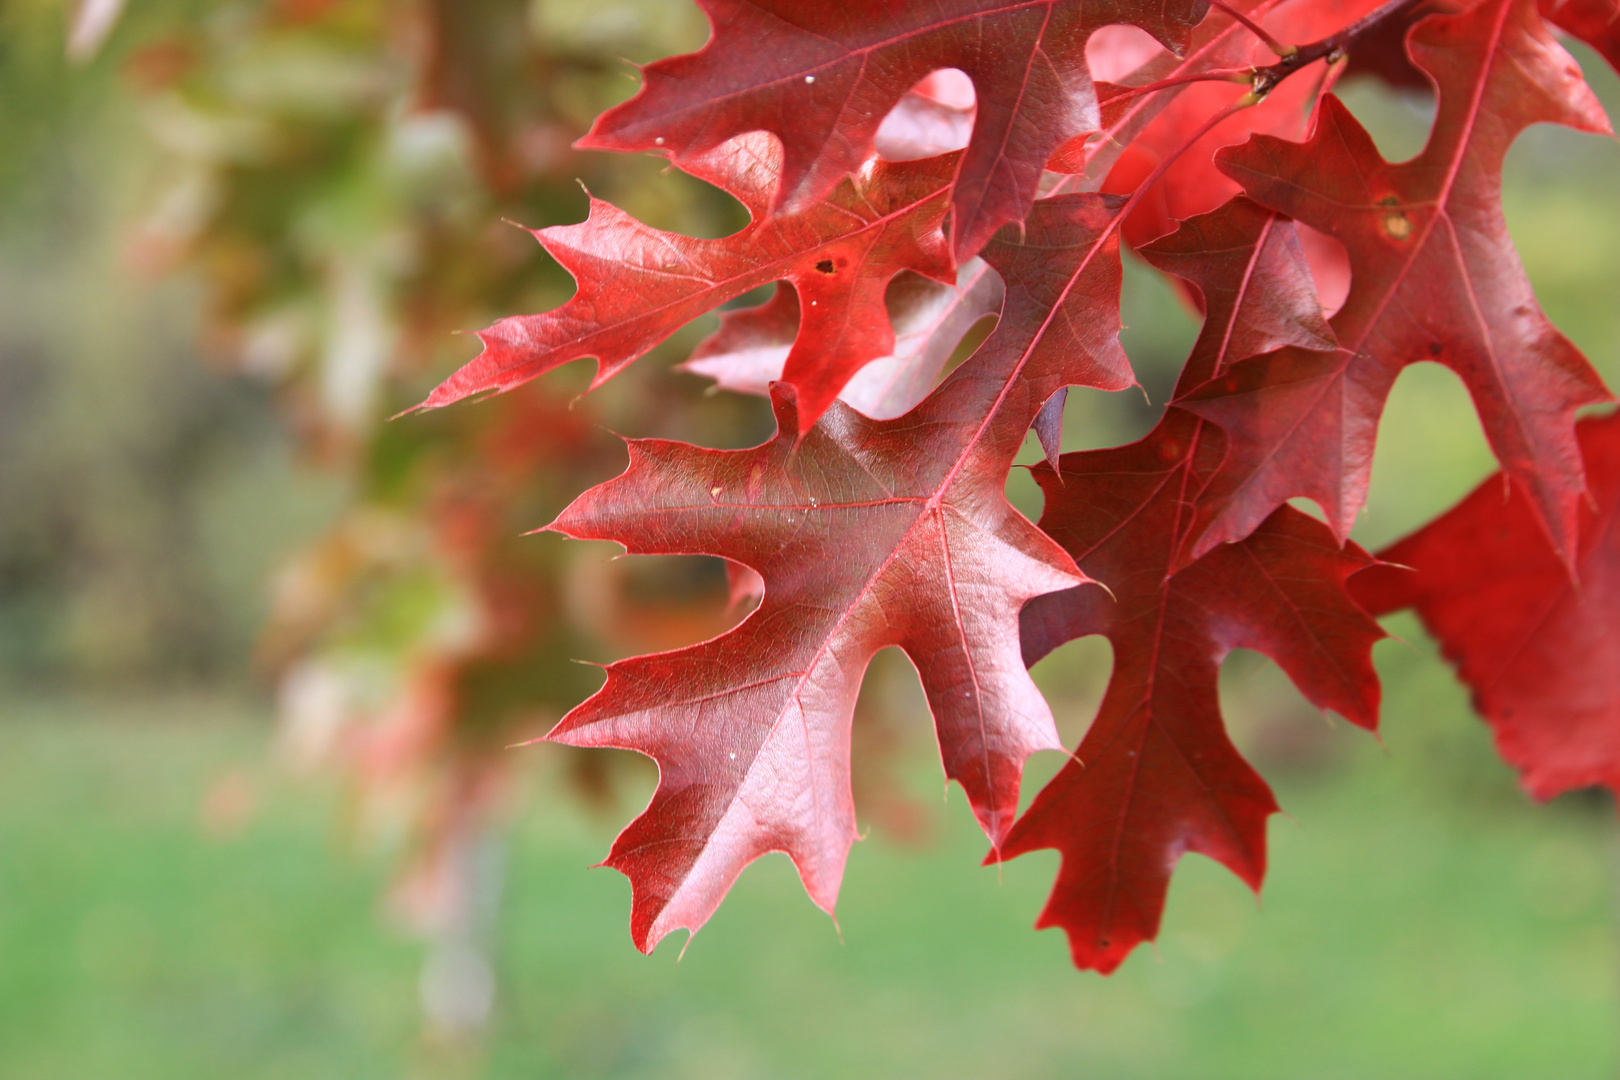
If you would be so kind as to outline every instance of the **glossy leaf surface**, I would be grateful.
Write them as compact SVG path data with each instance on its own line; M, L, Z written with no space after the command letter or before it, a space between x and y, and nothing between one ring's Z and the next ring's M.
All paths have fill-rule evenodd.
M673 928L699 929L746 863L771 850L790 854L814 902L831 912L856 826L849 788L849 725L860 679L872 654L889 644L901 647L917 667L933 713L946 775L962 784L987 835L999 846L1016 812L1020 771L1029 752L1058 747L1049 711L1026 671L1018 646L1018 612L1030 598L1084 581L1067 554L1006 502L1003 480L1035 414L1058 387L1076 383L1118 390L1132 382L1117 336L1120 271L1114 225L1118 204L1096 195L1044 201L1031 216L1024 239L999 237L985 257L1009 285L998 330L921 405L897 420L873 421L838 403L802 438L791 388L778 384L772 392L780 431L773 441L749 451L714 451L668 441L634 440L626 473L583 494L551 527L574 537L616 540L633 553L714 554L755 569L765 581L762 604L735 630L698 646L614 663L603 690L567 715L548 738L574 745L633 748L658 760L661 782L650 806L617 840L608 861L634 883L633 936L648 951Z
M978 252L1000 226L1027 216L1046 160L1061 143L1098 126L1096 97L1086 62L1085 42L1098 27L1115 23L1135 23L1178 51L1206 9L1200 0L1143 3L1138 0L952 0L931 4L847 4L829 0L703 0L713 31L703 51L656 62L643 70L644 88L634 99L603 114L581 145L587 148L665 152L680 166L736 134L765 129L781 140L786 156L776 206L791 209L809 206L866 165L883 119L913 85L940 68L964 71L974 83L977 108L972 135L953 183L953 250L961 261Z

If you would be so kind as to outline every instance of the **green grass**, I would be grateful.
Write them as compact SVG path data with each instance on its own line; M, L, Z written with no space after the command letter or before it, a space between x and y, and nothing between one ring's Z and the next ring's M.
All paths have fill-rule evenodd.
M1617 954L1612 810L1594 798L1536 807L1519 795L1427 647L1385 643L1379 656L1390 687L1387 744L1301 712L1252 657L1232 665L1225 689L1241 741L1275 783L1289 816L1276 819L1264 912L1226 871L1195 857L1177 874L1160 946L1138 951L1111 980L1072 971L1060 935L1030 930L1056 862L1052 855L981 870L982 844L957 793L942 804L921 759L913 775L934 839L904 847L877 831L853 853L835 927L807 902L786 859L773 856L752 867L683 959L676 939L644 959L627 940L628 885L612 871L590 870L635 799L599 816L554 793L546 751L528 752L505 853L497 1018L482 1056L430 1054L419 1035L416 984L421 949L378 915L388 862L339 840L340 795L328 785L277 779L263 768L270 733L257 709L232 700L170 699L120 703L40 699L0 706L0 1075L10 1080L55 1078L590 1077L794 1077L1515 1078L1610 1077L1616 1069ZM242 830L224 838L203 829L199 807L211 785L243 768L260 794L258 809Z

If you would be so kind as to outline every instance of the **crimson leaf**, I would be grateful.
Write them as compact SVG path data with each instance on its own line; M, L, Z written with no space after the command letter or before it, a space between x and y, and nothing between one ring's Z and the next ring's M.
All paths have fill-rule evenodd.
M1221 724L1216 684L1219 662L1232 647L1258 648L1280 662L1310 700L1370 728L1376 723L1378 692L1369 649L1382 632L1344 593L1344 579L1370 562L1358 549L1341 550L1325 527L1292 509L1277 510L1253 536L1211 552L1181 571L1174 569L1197 496L1224 456L1224 441L1217 427L1173 407L1146 440L1119 449L1063 455L1060 477L1045 465L1035 471L1048 503L1040 525L1074 556L1083 571L1108 587L1084 586L1037 598L1025 609L1022 626L1025 660L1031 663L1066 640L1105 633L1114 647L1115 669L1097 718L1072 758L1015 826L1002 853L1009 857L1052 846L1064 855L1058 880L1038 926L1063 926L1077 966L1111 972L1137 944L1157 933L1171 870L1182 853L1195 850L1218 860L1257 890L1265 867L1265 818L1277 808L1268 788L1232 747ZM1325 331L1300 251L1289 225L1238 198L1214 213L1193 220L1143 253L1186 276L1203 297L1208 315L1183 379L1198 380L1244 350L1322 342Z
M1229 460L1204 497L1194 558L1220 542L1242 538L1291 496L1318 501L1337 535L1344 537L1364 500L1378 417L1400 368L1420 360L1435 360L1455 369L1469 388L1497 457L1530 494L1538 516L1566 559L1572 558L1576 515L1585 485L1572 429L1577 408L1610 397L1584 357L1543 316L1511 243L1500 205L1500 171L1511 140L1532 122L1557 122L1591 132L1608 132L1607 120L1575 64L1547 32L1531 0L1487 0L1460 16L1434 16L1415 26L1408 41L1412 57L1439 85L1439 111L1426 150L1409 162L1390 165L1379 156L1370 137L1336 98L1325 98L1313 138L1301 145L1261 136L1218 155L1219 164L1257 201L1339 238L1350 254L1353 285L1333 323L1340 348L1325 354L1289 349L1242 364L1179 404L1222 425L1233 443Z
M1497 474L1437 520L1379 554L1391 564L1359 574L1352 585L1359 600L1378 614L1413 605L1473 693L1478 709L1493 729L1501 756L1521 771L1524 786L1540 799L1599 783L1620 794L1620 515L1620 417L1582 421L1578 433L1595 505L1583 508L1575 583L1537 525L1532 506L1518 485Z
M916 664L933 713L947 776L962 784L984 830L998 846L1016 814L1019 776L1028 753L1058 746L1049 711L1026 671L1018 649L1018 612L1030 598L1084 581L1067 554L1009 505L1003 487L1008 470L1042 402L1067 383L1119 389L1133 382L1117 337L1120 276L1113 200L1082 194L1043 201L1031 215L1023 240L1004 233L986 249L986 259L1008 284L1003 319L987 342L915 409L898 419L875 422L838 403L802 437L791 387L774 387L778 436L751 451L715 451L662 440L634 440L626 473L585 493L550 526L573 537L616 540L633 553L715 554L759 571L766 587L761 605L733 631L698 646L614 663L600 692L567 715L548 737L568 744L636 749L658 760L661 781L649 807L617 840L607 861L633 881L633 939L647 951L675 927L700 928L746 863L772 849L789 853L815 903L831 911L855 828L849 785L849 727L858 684L871 655L898 644Z
M505 318L479 334L485 350L437 388L423 407L443 406L478 393L507 390L572 360L595 356L599 361L593 388L696 317L745 292L776 280L792 281L804 312L782 376L799 391L799 421L807 429L857 370L893 349L893 333L883 299L889 279L906 268L948 283L955 279L940 227L955 159L946 156L905 163L871 162L859 177L842 182L830 197L789 216L770 216L765 202L780 168L780 153L765 136L741 137L686 165L689 170L736 196L754 215L750 226L721 240L697 239L652 229L605 202L593 199L586 222L537 230L533 234L576 279L579 291L562 307L540 314Z
M579 146L595 149L661 151L681 166L736 134L765 129L780 138L786 157L775 205L792 211L812 205L845 177L859 172L872 156L874 138L887 113L914 84L937 69L958 68L974 81L977 109L972 136L954 180L952 249L960 262L977 252L1002 225L1027 217L1045 161L1062 142L1098 126L1096 100L1084 53L1091 32L1114 22L1137 24L1178 53L1206 9L1203 0L949 0L930 4L849 4L826 0L700 0L713 26L709 42L698 52L659 61L643 69L644 87L635 98L603 114Z

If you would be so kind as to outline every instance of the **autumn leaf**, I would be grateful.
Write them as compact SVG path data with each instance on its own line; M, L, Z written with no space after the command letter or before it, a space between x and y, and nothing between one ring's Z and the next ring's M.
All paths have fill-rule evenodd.
M593 388L695 318L752 289L777 280L792 282L803 313L781 377L794 384L799 396L799 420L808 428L850 377L866 363L892 353L894 336L884 302L889 279L908 269L949 284L956 279L940 227L955 159L944 157L904 163L871 162L860 177L842 182L830 197L790 216L770 216L765 205L780 168L780 154L769 138L758 134L740 138L682 166L736 196L754 216L749 227L722 239L697 239L650 228L607 203L593 199L586 222L535 230L534 235L577 281L576 295L553 312L504 318L479 334L484 351L434 390L422 407L440 407L479 393L508 390L570 361L593 356L599 361Z
M811 206L847 177L861 172L873 155L875 137L887 114L915 84L938 69L959 69L972 79L977 103L973 133L952 182L952 249L958 262L973 256L1002 225L1027 218L1045 162L1061 143L1098 126L1096 98L1086 63L1086 39L1102 25L1136 24L1178 53L1207 8L1202 0L1144 3L1139 0L949 0L933 4L854 5L818 0L700 0L713 26L708 44L698 52L659 61L643 69L644 85L637 97L604 113L578 145L591 149L663 152L684 169L690 159L741 133L765 129L780 139L786 157L774 206L791 213Z
M1487 0L1461 16L1428 18L1411 31L1411 56L1439 85L1439 107L1428 146L1412 161L1390 165L1379 156L1370 137L1336 98L1325 98L1313 138L1301 145L1261 136L1217 156L1221 165L1254 200L1337 237L1350 253L1353 285L1344 307L1332 320L1340 348L1325 354L1289 349L1245 363L1177 403L1225 427L1232 444L1229 460L1203 497L1195 556L1247 534L1291 496L1314 499L1342 539L1364 501L1377 422L1394 379L1406 364L1430 359L1456 370L1473 396L1489 441L1507 470L1528 492L1537 515L1565 558L1573 558L1575 523L1584 486L1573 430L1577 408L1610 398L1590 364L1544 317L1512 245L1500 205L1501 166L1513 137L1534 122L1555 122L1596 133L1608 133L1607 120L1574 63L1549 35L1530 0Z
M1274 658L1312 702L1370 728L1376 723L1378 694L1369 649L1382 632L1344 593L1344 580L1371 561L1353 546L1342 550L1324 526L1298 511L1282 507L1249 538L1217 549L1166 581L1163 562L1139 557L1142 544L1167 553L1162 535L1173 528L1183 468L1154 468L1185 419L1154 439L1084 464L1065 459L1062 486L1043 463L1036 471L1052 505L1041 526L1079 556L1082 569L1112 583L1113 599L1095 586L1068 600L1064 635L1107 634L1114 648L1115 670L1097 718L1069 763L1040 793L1006 839L1002 858L1053 847L1064 855L1057 881L1037 926L1065 928L1076 966L1111 972L1140 941L1156 937L1172 867L1189 850L1217 859L1257 891L1266 866L1264 820L1278 808L1266 784L1233 748L1220 721L1217 683L1220 660L1233 648L1253 648Z
M634 439L624 474L577 497L551 528L647 554L704 555L667 578L646 561L593 561L520 536L540 505L559 506L605 463L592 408L544 392L377 429L324 399L339 368L391 401L444 346L440 331L523 292L491 220L562 203L577 168L597 182L611 158L564 154L580 102L609 97L597 34L525 34L525 4L434 1L408 23L331 4L225 29L208 19L133 57L135 80L158 92L179 184L152 219L144 261L189 258L209 282L212 336L279 381L310 456L343 463L352 508L288 577L265 653L288 677L289 716L350 724L358 777L408 782L408 825L423 838L413 892L442 897L488 817L506 744L573 704L549 737L564 744L632 749L657 760L659 786L607 858L633 882L633 940L647 951L674 928L700 929L747 863L769 850L788 853L815 902L832 911L857 822L891 800L852 776L856 697L874 652L898 646L920 672L947 778L960 783L997 859L1054 848L1062 863L1040 925L1063 927L1078 965L1108 972L1159 929L1171 874L1189 850L1211 856L1258 889L1275 798L1228 737L1217 686L1224 655L1243 646L1272 656L1310 701L1370 729L1379 721L1372 611L1414 606L1470 687L1503 752L1538 797L1597 782L1620 792L1619 416L1575 421L1608 391L1540 311L1502 221L1501 163L1522 129L1545 120L1604 134L1610 126L1554 31L1578 38L1620 68L1620 0L1221 0L938 0L934 4L699 0L714 33L702 51L649 65L637 97L603 114L580 147L647 151L740 199L750 224L717 240L657 230L594 198L586 221L533 233L578 285L556 310L501 320L425 406L508 390L572 360L595 359L595 387L699 317L725 309L684 370L770 400L779 429L764 445L729 451ZM1447 363L1467 384L1504 470L1451 512L1375 560L1343 540L1362 502L1384 397L1406 363ZM1132 384L1118 339L1121 242L1169 277L1205 321L1160 423L1140 442L1062 455L1065 387ZM1055 779L1017 816L1023 765L1034 750L1062 748L1027 666L1067 640L1106 635L1115 663L1098 715ZM230 57L326 42L350 60L365 89L311 109L241 86ZM1330 89L1358 70L1435 99L1429 145L1411 161L1388 163ZM1032 428L1043 451L1041 528L1008 504L1005 481ZM624 399L626 423L693 430L686 394L661 390ZM577 654L663 651L618 662L585 703ZM333 194L375 191L383 200L329 237ZM421 168L449 120L469 168ZM401 636L386 611L425 581L432 597ZM362 672L339 655L354 635L383 642ZM582 789L604 793L605 756L580 754ZM255 130L270 140L251 154L192 128L219 134ZM994 331L954 372L950 363L993 317ZM1322 504L1325 524L1285 504L1300 495ZM744 310L732 302L774 282L772 299Z
M1477 709L1494 731L1501 756L1520 771L1524 787L1543 800L1572 789L1601 784L1620 794L1620 509L1620 415L1583 421L1576 428L1595 505L1582 508L1575 582L1537 524L1533 508L1518 485L1497 473L1437 520L1378 554L1390 564L1358 574L1351 585L1356 596L1368 609L1380 614L1413 606L1472 692Z
M632 553L711 554L754 568L765 580L762 604L731 632L690 648L615 663L601 691L565 717L548 738L573 745L633 748L658 760L661 782L647 810L620 835L607 861L633 881L633 939L646 951L674 928L699 929L746 863L773 849L790 854L814 902L831 912L855 826L849 787L849 724L861 675L876 650L898 644L917 667L934 716L946 775L962 784L985 832L998 845L1016 813L1020 769L1029 752L1058 746L1049 710L1025 670L1018 645L1018 612L1030 598L1085 581L1068 555L1005 501L1004 479L1036 412L1059 387L1073 383L1119 390L1133 382L1117 339L1120 275L1113 199L1084 194L1040 202L1020 239L1012 229L986 248L985 259L1007 283L1003 319L986 343L915 409L898 419L876 422L836 403L802 436L791 387L779 383L772 392L780 431L772 441L748 451L715 451L663 440L635 440L625 474L582 495L551 527L573 537L616 540Z
M1084 573L1108 587L1082 586L1034 599L1021 616L1024 657L1029 664L1074 637L1104 633L1113 645L1115 668L1099 713L1074 757L1042 792L1008 837L1004 858L1051 846L1062 852L1064 863L1039 926L1063 926L1077 966L1109 972L1140 942L1156 936L1172 867L1185 851L1206 853L1258 890L1265 864L1265 819L1277 808L1269 790L1229 743L1221 720L1216 684L1220 660L1234 647L1256 648L1277 659L1311 700L1370 728L1377 722L1378 686L1369 655L1380 629L1344 593L1344 579L1370 562L1357 548L1341 550L1325 527L1292 509L1279 510L1252 537L1217 549L1178 573L1175 566L1198 494L1224 458L1224 438L1217 427L1173 406L1148 438L1123 448L1062 456L1060 477L1044 464L1034 471L1047 500L1040 526L1074 556ZM1241 198L1196 219L1143 252L1157 264L1182 275L1201 293L1208 315L1182 378L1198 382L1233 358L1285 344L1322 344L1327 333L1290 223Z

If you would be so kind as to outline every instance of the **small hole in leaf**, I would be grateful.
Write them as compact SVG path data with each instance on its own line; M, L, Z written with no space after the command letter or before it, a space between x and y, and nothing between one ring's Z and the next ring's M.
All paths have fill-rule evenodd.
M830 275L835 273L835 267L831 259L823 259L815 264L815 269L821 273Z

